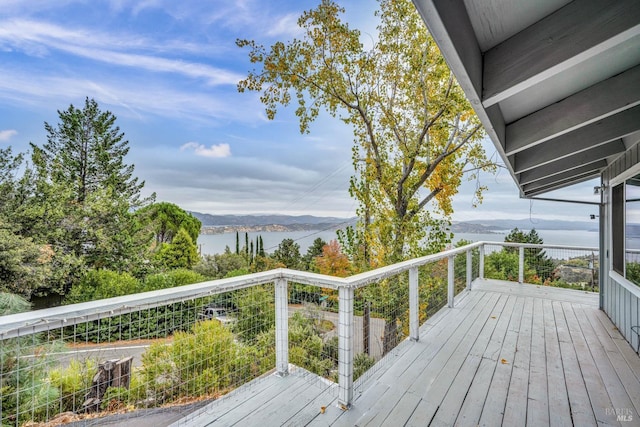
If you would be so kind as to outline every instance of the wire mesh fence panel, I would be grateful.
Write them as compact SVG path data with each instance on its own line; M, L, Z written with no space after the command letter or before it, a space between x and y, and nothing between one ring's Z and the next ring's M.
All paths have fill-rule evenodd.
M79 418L120 411L215 398L274 368L275 357L273 285L269 284L163 305L128 308L128 313L112 316L108 311L91 320L67 319L71 326L53 327L37 333L22 332L16 337L2 340L0 347L0 409L2 426L19 425L29 422L42 422L54 419L60 414L75 413Z
M520 277L520 265L522 261L522 279L524 283L594 291L598 291L599 271L599 252L594 249L582 249L570 248L517 245L506 246L494 245L485 245L484 277L488 279L519 281ZM522 250L522 260L519 257Z
M419 268L419 323L421 327L428 319L442 308L447 305L448 295L448 267L447 260L443 259L426 265Z
M338 291L333 289L295 283L289 283L289 304L288 308L289 316L288 328L289 350L289 362L310 372L318 376L308 376L310 383L326 388L337 381L338 359Z
M356 290L354 302L353 331L353 352L354 356L353 365L353 375L354 381L361 377L366 378L373 374L381 365L373 366L408 336L409 332L409 283L407 273L405 272L381 280Z

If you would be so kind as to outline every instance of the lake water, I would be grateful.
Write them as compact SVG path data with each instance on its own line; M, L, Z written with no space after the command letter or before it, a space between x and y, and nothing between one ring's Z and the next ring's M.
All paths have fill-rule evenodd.
M294 240L300 247L300 253L304 254L316 238L321 238L326 242L337 239L335 231L298 231L294 232L249 232L249 239L254 241L258 235L262 236L265 252L272 253L278 246L282 240L289 238ZM598 233L594 231L572 230L536 230L545 244L598 247ZM198 239L198 244L202 254L209 254L224 253L226 245L235 252L236 234L232 233L200 235ZM502 242L509 231L505 231L491 234L457 233L454 238L454 243L460 240L477 241L491 241ZM240 233L240 245L244 246L244 233Z

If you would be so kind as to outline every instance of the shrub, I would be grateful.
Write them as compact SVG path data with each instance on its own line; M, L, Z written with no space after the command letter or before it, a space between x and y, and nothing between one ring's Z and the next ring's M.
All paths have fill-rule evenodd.
M97 300L125 295L135 293L141 291L141 285L139 281L128 273L120 273L108 270L90 270L72 289L69 294L65 297L65 304L70 304Z

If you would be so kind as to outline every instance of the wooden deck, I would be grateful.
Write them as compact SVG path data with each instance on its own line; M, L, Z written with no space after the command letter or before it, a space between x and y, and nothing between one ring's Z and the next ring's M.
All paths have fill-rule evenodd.
M336 388L317 380L315 385L310 383L308 373L299 369L284 378L271 376L252 382L179 421L174 425L201 426L235 425L250 426L301 425L322 426L442 426L459 425L463 426L640 425L640 359L598 306L598 295L585 292L483 280L474 282L473 291L462 294L453 309L443 309L422 326L419 342L405 341L387 357L383 366L358 384L352 409L344 411L337 407Z

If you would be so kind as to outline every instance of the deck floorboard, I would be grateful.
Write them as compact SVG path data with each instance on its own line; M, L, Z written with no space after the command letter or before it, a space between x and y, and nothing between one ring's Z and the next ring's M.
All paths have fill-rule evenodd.
M271 375L244 386L174 424L195 427L236 425L241 426L383 426L572 425L621 425L617 414L631 415L633 420L640 420L640 358L598 307L598 295L592 293L499 281L477 280L470 291L461 296L453 309L444 308L421 326L419 342L405 341L358 381L352 407L346 411L338 407L336 386L319 380L300 368L293 367L290 375L282 378Z

